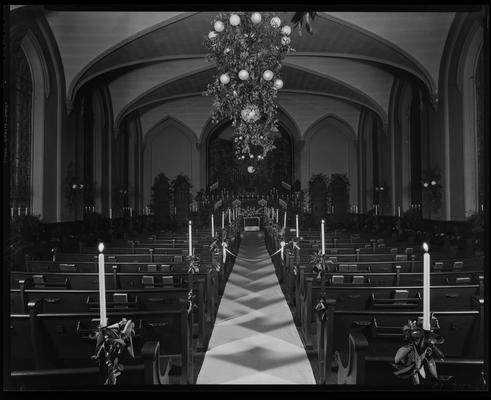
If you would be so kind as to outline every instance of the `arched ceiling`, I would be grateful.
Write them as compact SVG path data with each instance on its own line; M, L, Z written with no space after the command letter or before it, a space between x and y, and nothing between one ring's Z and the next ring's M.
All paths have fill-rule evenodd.
M102 78L109 88L115 121L120 121L127 113L139 109L141 115L170 102L201 97L201 93L214 77L214 66L205 61L206 50L202 44L211 28L211 21L218 12L140 11L68 11L51 7L42 9L55 38L63 65L68 99L73 100L82 86L94 78ZM285 84L282 93L292 95L314 96L349 103L357 110L362 106L372 109L386 122L389 99L395 73L402 70L419 78L431 93L436 93L441 58L450 27L455 16L455 12L425 12L423 7L421 12L323 12L313 21L314 35L292 33L292 44L296 52L286 57L282 74ZM290 21L294 12L281 11L276 14L286 23ZM19 12L23 7L11 8L11 12Z

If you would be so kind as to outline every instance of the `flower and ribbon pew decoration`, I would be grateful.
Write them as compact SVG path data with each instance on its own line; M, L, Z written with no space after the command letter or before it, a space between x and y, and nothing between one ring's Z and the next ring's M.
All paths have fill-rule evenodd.
M103 370L103 374L106 378L104 384L107 385L116 385L118 376L124 371L124 366L119 360L126 351L130 357L135 358L132 339L135 334L134 323L130 320L123 319L119 322L109 326L99 327L97 331L89 335L89 339L96 339L96 349L95 353L91 358L99 363L99 367Z
M331 272L334 268L334 264L332 260L327 259L326 254L323 254L321 249L319 251L312 254L309 262L312 266L312 272L317 273L316 280L320 280L321 284L321 294L319 302L316 304L315 309L321 320L325 320L327 310L330 303L325 291L325 272Z
M271 13L228 12L218 14L212 22L213 30L209 32L204 44L208 51L207 60L216 62L217 76L203 94L214 98L212 120L216 123L225 118L230 119L234 128L234 152L238 159L258 162L265 158L269 151L274 149L273 141L278 129L276 96L284 84L280 72L284 56L293 50L290 35L293 29L288 25L282 25L280 18Z
M438 374L435 360L444 358L443 354L436 345L444 343L444 339L435 332L439 330L438 320L432 316L431 323L433 329L429 330L423 329L423 319L409 320L407 325L403 326L403 338L408 343L398 349L394 358L392 365L396 370L394 374L400 378L405 379L412 379L414 385L421 384L423 380L429 382L431 377L438 381L448 381L452 376L443 376Z

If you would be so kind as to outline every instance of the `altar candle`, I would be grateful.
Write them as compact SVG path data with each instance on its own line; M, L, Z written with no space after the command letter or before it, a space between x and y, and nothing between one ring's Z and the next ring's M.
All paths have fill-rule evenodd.
M13 219L14 215L14 210L15 209L11 208L11 216Z
M296 214L296 236L298 239L299 235L299 223L298 214Z
M326 254L325 253L325 232L324 230L325 226L325 222L323 219L321 222L321 237L322 255Z
M109 218L112 219L112 208L110 208L109 211Z
M285 210L284 215L283 228L285 231L286 227L287 213Z
M276 209L276 223L278 223L279 217L279 209Z
M191 256L193 255L192 250L192 222L190 219L188 223L189 239L189 256Z
M133 213L132 212L132 208L130 208L130 218L131 218Z
M214 214L212 214L211 217L211 232L213 238L214 236L214 230L215 232L214 225Z
M231 211L229 207L228 212L228 222L230 226L231 223Z
M423 242L423 248L425 252L423 256L423 317L423 330L430 330L430 256L428 252L428 244Z
M222 229L224 229L225 225L225 220L224 211L222 211Z
M99 291L100 313L100 326L103 327L107 326L106 309L106 299L105 280L105 276L104 257L103 253L104 247L103 243L101 242L98 247L100 254L98 255L99 279Z
M26 206L25 210L25 214L27 217L28 213L28 209Z
M401 215L401 209L399 205L398 207L398 216L400 219Z
M20 216L20 207L18 207L18 216Z

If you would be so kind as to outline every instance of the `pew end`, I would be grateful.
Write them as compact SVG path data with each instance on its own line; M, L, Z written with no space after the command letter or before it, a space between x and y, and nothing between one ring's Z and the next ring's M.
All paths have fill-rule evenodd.
M359 332L350 332L349 337L349 346L347 364L345 365L342 360L341 354L336 350L334 356L338 368L337 375L337 384L356 384L365 382L365 360L368 349L368 342L365 336Z

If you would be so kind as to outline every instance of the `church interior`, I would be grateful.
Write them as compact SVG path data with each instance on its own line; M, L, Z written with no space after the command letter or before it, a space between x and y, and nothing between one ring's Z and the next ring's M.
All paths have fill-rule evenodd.
M409 388L489 391L489 278L488 225L489 185L489 5L422 7L321 7L316 11L238 11L100 7L57 5L4 5L4 208L4 391L157 388L164 391L185 385L196 388L208 385L315 385L325 391L338 387L404 390Z

